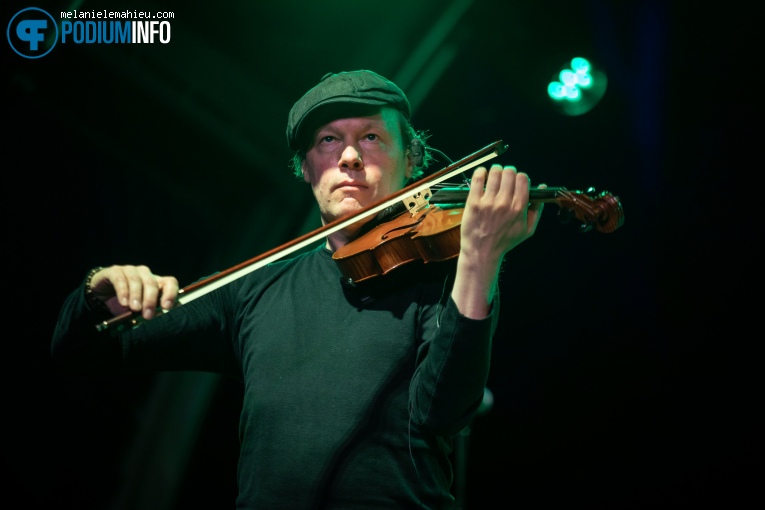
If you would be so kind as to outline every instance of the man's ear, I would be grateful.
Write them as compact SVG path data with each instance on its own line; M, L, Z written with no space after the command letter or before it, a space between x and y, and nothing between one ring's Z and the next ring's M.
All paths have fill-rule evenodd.
M414 170L414 164L412 155L410 150L406 150L406 163L405 174L408 182L412 178Z
M310 180L308 174L305 169L306 161L304 158L301 162L301 171L303 178L305 182L310 184Z

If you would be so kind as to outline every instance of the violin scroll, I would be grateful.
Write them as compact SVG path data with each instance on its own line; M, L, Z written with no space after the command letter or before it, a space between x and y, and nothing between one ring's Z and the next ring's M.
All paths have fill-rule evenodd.
M573 216L582 223L582 231L586 232L594 228L601 233L611 233L623 225L624 215L621 203L619 198L606 191L598 193L594 188L589 188L586 192L565 190L565 188L558 188L555 201L561 209L561 217L566 218Z

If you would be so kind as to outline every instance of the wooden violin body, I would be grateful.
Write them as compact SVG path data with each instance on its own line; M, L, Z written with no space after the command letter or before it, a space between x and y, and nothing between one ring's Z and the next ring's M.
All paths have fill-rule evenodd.
M413 215L405 212L390 221L377 225L362 236L341 247L333 253L333 257L345 278L355 283L377 276L384 275L403 264L417 260L428 262L448 260L458 255L460 244L459 228L463 209L450 210L433 207L419 211Z
M349 282L358 283L374 277L384 275L404 264L417 260L427 263L447 260L458 256L460 248L460 229L463 209L468 190L463 188L445 188L432 195L429 202L429 206L412 213L404 212L385 222L378 224L353 241L336 250L333 257L343 275ZM598 194L591 188L586 192L570 191L565 188L535 188L530 191L530 202L554 202L560 207L561 217L566 222L572 215L582 223L582 231L595 230L605 233L611 233L623 224L624 216L619 198L605 192Z

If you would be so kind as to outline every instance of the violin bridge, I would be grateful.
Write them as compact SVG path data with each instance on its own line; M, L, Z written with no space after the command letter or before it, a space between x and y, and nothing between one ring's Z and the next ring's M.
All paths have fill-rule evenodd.
M429 201L432 195L431 190L428 188L401 200L412 216L429 205Z

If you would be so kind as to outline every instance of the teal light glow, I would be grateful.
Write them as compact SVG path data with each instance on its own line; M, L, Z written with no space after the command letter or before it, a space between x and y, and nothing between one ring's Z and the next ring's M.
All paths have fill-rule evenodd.
M570 62L570 67L563 68L558 74L557 79L548 83L547 90L548 96L568 115L579 115L588 111L598 103L605 92L607 80L604 74L594 70L590 61L582 57L575 57Z

